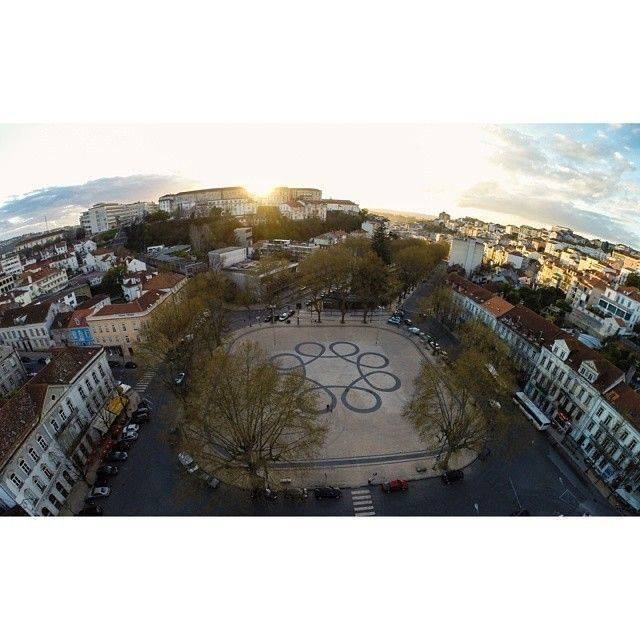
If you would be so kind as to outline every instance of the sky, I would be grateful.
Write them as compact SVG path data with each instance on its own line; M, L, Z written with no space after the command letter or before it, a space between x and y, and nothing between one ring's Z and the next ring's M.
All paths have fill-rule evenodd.
M640 249L640 125L628 124L497 125L423 124L192 124L72 125L0 125L0 239L45 229L45 215L49 227L77 223L80 213L98 201L158 200L159 195L192 188L243 185L255 193L264 193L276 185L321 187L325 197L352 199L364 207L409 211L433 215L444 210L456 217L471 216L490 221L544 226L565 225L586 236L624 242Z

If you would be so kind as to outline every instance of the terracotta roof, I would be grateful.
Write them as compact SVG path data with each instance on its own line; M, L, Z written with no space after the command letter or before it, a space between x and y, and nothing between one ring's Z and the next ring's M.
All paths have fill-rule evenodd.
M60 329L67 328L69 325L73 311L69 311L65 312L59 312L54 318L52 324L52 328L56 329Z
M624 377L624 372L607 359L599 352L588 347L565 332L557 338L565 340L570 350L570 353L566 361L576 371L578 371L582 362L589 360L593 361L599 373L598 378L592 383L595 388L602 392L606 391L612 384Z
M508 312L514 306L502 297L498 296L494 296L482 305L490 313L497 318Z
M92 252L94 256L99 255L103 255L110 254L114 253L114 250L107 247L101 247L103 248L99 248Z
M70 347L65 349L52 349L52 361L0 406L0 467L6 462L29 434L38 424L49 384L69 384L102 349L90 347L84 348Z
M169 272L162 272L147 281L143 286L143 290L146 291L154 289L172 289L187 279L186 276L177 273Z
M90 298L81 304L77 305L76 310L92 309L95 305L110 297L106 294L99 294Z
M640 395L636 392L626 383L622 383L617 385L610 391L605 394L605 399L610 402L619 413L623 416L634 426L640 430Z
M500 317L500 321L530 341L540 345L550 346L556 338L566 334L558 327L530 309L522 304L515 306Z
M153 289L146 292L141 296L133 301L128 303L110 304L103 307L87 318L90 319L114 315L121 315L141 313L147 310L156 304L161 299L166 296L166 293L157 289Z
M44 322L49 312L51 302L47 303L27 305L26 306L8 310L4 313L0 327L11 327L16 326L16 319L26 315L26 320L19 325L26 325Z
M629 286L620 286L617 291L636 301L640 302L640 291L637 287Z
M23 272L22 276L30 275L32 277L32 281L36 282L44 279L53 275L63 273L63 270L47 267L46 266L41 268L33 270L34 269L28 269Z
M458 290L481 304L494 297L494 294L486 289L478 285L455 273L448 274L448 281Z

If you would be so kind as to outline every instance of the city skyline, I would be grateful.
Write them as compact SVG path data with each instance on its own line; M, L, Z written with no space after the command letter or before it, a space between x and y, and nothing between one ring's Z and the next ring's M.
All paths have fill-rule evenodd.
M330 197L354 199L362 206L433 215L444 209L455 217L469 216L505 224L566 225L587 236L640 245L636 221L639 211L640 178L636 171L640 146L640 126L611 124L541 125L416 125L409 124L279 125L85 125L4 125L0 127L0 169L4 178L0 192L0 239L45 230L45 215L49 226L76 224L82 211L99 201L155 200L164 193L203 187L241 184L257 194L284 183L319 187Z

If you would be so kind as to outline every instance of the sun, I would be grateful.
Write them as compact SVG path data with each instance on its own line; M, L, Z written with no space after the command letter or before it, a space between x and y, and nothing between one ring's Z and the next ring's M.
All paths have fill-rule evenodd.
M271 183L264 181L257 180L253 180L248 183L246 187L249 192L253 195L259 197L263 197L268 195L272 191L274 187Z

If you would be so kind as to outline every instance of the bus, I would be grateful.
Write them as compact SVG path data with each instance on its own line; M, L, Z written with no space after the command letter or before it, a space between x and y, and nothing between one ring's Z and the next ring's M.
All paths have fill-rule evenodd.
M543 431L547 429L551 421L529 398L524 392L516 392L513 397L514 401L526 417L531 421L532 421L538 430Z

